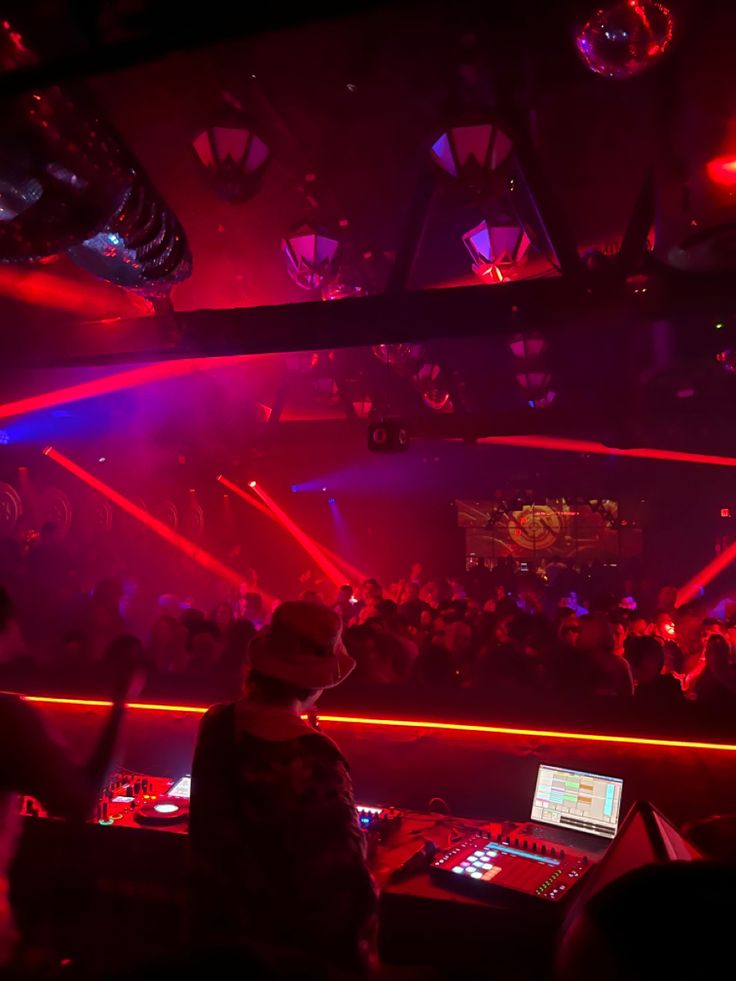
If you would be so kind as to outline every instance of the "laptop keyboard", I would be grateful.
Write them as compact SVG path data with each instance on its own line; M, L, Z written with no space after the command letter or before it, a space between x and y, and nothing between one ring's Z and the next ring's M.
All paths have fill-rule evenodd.
M560 828L552 826L531 824L527 826L524 833L545 840L563 844L568 843L574 840L581 832L574 829L564 828Z

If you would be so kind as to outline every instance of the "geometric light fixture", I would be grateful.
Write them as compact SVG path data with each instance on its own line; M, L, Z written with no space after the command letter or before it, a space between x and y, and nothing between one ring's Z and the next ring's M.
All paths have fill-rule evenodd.
M287 270L294 283L306 290L313 290L324 287L336 274L336 258L340 242L328 235L308 225L303 225L295 232L282 240L281 249L287 263Z
M270 156L269 148L252 129L242 114L233 112L216 125L206 128L193 140L192 145L197 158L215 192L227 201L240 202L247 200L256 192L266 164Z
M551 405L556 395L549 388L551 376L543 357L547 348L547 341L537 332L520 333L511 336L509 346L515 360L514 370L517 382L521 388L529 407L535 409L545 409Z
M527 360L539 358L544 352L547 346L546 340L537 332L523 334L519 333L513 336L509 342L509 346L514 356L518 358Z
M508 156L512 148L512 142L500 128L490 121L486 121L469 125L457 125L446 130L431 146L431 156L435 164L445 173L472 189L478 191L484 190L492 172L501 165Z
M543 370L527 370L516 375L517 381L531 401L539 398L548 391L548 387L551 379L550 373Z
M368 419L373 409L373 397L368 393L361 393L354 396L351 403L356 416L361 419Z
M519 266L525 258L531 244L528 236L517 220L505 216L497 218L485 220L464 234L463 241L473 261L472 267L475 274L486 281L495 282L503 282L513 278Z

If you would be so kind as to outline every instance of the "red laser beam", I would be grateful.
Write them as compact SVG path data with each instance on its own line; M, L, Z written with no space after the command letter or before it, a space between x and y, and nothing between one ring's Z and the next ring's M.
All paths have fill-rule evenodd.
M254 489L265 505L272 511L279 522L296 540L336 587L343 585L344 575L316 544L274 500L261 486L257 485Z
M556 437L531 435L518 436L492 436L479 439L478 443L482 444L497 445L599 455L608 455L632 458L678 462L728 467L736 467L736 458L716 455L700 454L656 448L621 448L609 447L599 442Z
M207 552L176 532L167 525L150 514L79 465L49 445L43 453L104 496L127 513L202 567L237 587L240 583L243 577Z
M344 570L346 574L340 584L346 579L351 579L357 583L364 582L368 577L365 573L358 569L346 560L325 546L317 543L303 531L304 537L309 539L313 546L321 551L335 565ZM218 475L217 479L221 484L229 489L244 501L268 518L283 527L282 523L273 511L252 495L222 475Z
M199 371L203 371L248 360L248 356L243 356L172 360L168 362L160 362L123 371L94 380L9 402L0 405L0 419L7 418L140 386L153 382L171 379Z
M594 733L587 733L519 727L497 726L429 720L414 720L319 714L320 722L338 725L351 725L432 730L450 732L569 740L574 741L648 746L652 747L736 752L734 744ZM15 694L30 702L45 704L81 707L110 707L112 703L106 700L29 695L4 690L3 694ZM126 706L132 710L203 715L208 711L207 707L133 702Z
M62 310L82 315L87 319L120 318L132 318L150 315L154 311L151 303L145 299L111 284L83 280L38 269L12 265L0 267L0 294L37 306Z
M697 573L683 586L678 590L676 606L680 607L696 597L700 591L707 585L719 574L736 560L736 542L723 551Z

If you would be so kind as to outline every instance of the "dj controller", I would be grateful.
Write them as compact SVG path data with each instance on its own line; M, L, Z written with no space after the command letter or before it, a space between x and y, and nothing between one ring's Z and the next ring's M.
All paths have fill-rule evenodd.
M89 822L103 827L120 826L134 827L139 826L158 827L185 833L189 814L190 777L186 775L174 780L128 771L118 771L110 778L103 789ZM24 796L22 804L23 815L33 817L45 817L49 816L34 798Z
M527 836L521 838L492 831L493 826L476 822L474 827L463 824L466 833L457 832L435 845L426 834L420 834L428 816L395 808L356 804L359 825L369 839L369 859L374 863L380 848L388 861L386 883L428 872L430 880L443 889L465 893L476 899L520 898L555 903L563 902L592 865L592 858L587 854ZM191 779L188 774L172 779L123 770L116 773L107 781L88 823L103 828L120 828L172 832L180 836L187 833ZM26 797L21 805L25 817L44 818L48 816L34 798ZM452 818L435 814L437 825L452 825Z
M436 857L432 863L431 874L438 883L454 888L464 888L480 897L497 895L506 890L529 897L554 902L564 901L590 867L588 855L568 855L565 851L534 843L536 847L532 850L516 847L494 839L487 831L466 837Z

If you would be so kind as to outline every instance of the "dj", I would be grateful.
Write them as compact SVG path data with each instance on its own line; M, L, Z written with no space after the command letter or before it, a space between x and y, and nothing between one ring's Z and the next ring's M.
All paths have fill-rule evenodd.
M377 904L374 884L365 860L365 841L357 820L348 765L335 744L301 718L325 690L342 682L356 665L342 644L340 617L331 609L304 602L287 602L276 609L271 624L253 639L244 696L236 703L212 707L202 721L193 763L189 837L192 863L190 914L193 940L199 951L244 953L279 978L349 979L367 976L373 959Z

